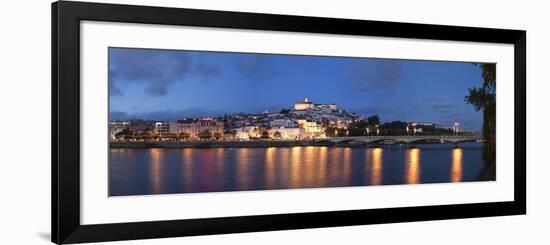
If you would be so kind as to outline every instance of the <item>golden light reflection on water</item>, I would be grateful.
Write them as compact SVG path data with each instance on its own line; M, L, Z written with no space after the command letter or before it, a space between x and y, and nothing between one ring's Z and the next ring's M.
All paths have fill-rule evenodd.
M164 151L161 149L155 148L151 148L150 151L151 160L150 163L151 168L150 172L150 176L149 180L151 184L153 194L154 193L161 193L162 189L162 175L161 177L162 171L161 169L162 165L162 155Z
M328 154L327 147L320 147L319 150L319 161L317 175L317 179L316 184L319 186L324 186L326 183L327 177L326 177L327 157Z
M463 151L461 148L454 148L452 152L452 159L451 172L450 176L451 176L450 182L460 182L462 179L463 157L462 159Z
M342 149L341 147L337 147L335 148L331 148L329 152L330 158L330 160L328 164L328 168L327 175L324 176L327 180L327 182L335 183L334 182L341 179L341 172L339 168L341 164Z
M224 172L224 155L225 149L223 148L217 148L215 152L216 160L215 158L216 171L218 176L223 176ZM224 180L223 178L219 178L218 181L221 186L223 186L223 182Z
M190 190L192 189L192 185L194 182L192 172L193 174L193 150L189 148L184 148L182 151L182 165L181 169L183 178L184 185L186 190Z
M383 153L383 149L381 148L375 148L371 150L371 181L370 185L378 185L382 184L383 178L382 173Z
M303 160L301 170L303 180L301 184L303 185L301 186L314 186L316 181L316 176L319 174L315 166L316 165L318 164L319 153L319 149L315 147L311 146L306 146L308 147L305 147Z
M239 177L237 181L238 181L238 184L239 188L243 189L247 189L250 185L251 177L249 171L249 152L248 148L239 148L237 151L237 157L236 161L238 165L237 166L237 173Z
M280 154L280 158L277 158L278 172L277 170L278 184L278 188L289 188L290 177L289 177L291 172L290 171L290 148L279 148L278 153Z
M276 152L277 147L268 147L265 152L266 165L265 170L265 174L264 172L266 184L266 188L270 189L275 187L275 176L276 178L275 169L275 162L274 160Z
M408 184L415 184L419 183L420 179L421 170L420 167L420 149L416 148L412 148L414 149L408 149L406 153L405 182Z
M321 147L308 147L228 148L196 149L189 148L179 149L115 149L111 150L110 175L119 174L110 179L116 188L112 188L114 195L119 195L128 189L135 193L145 193L154 194L170 192L198 192L246 190L350 186L396 184L418 184L424 182L436 183L470 181L470 176L475 175L470 166L476 163L468 157L468 166L464 165L470 150L447 148L443 150L426 148L360 148L319 146ZM147 175L142 177L143 172Z
M291 150L290 171L290 181L289 186L292 188L297 188L301 186L301 181L302 179L300 175L300 164L302 159L301 158L302 147L292 147Z
M351 179L352 175L351 166L352 165L351 160L352 156L351 158L352 149L349 147L345 147L343 151L343 160L341 164L341 177L342 185L347 185L351 184Z

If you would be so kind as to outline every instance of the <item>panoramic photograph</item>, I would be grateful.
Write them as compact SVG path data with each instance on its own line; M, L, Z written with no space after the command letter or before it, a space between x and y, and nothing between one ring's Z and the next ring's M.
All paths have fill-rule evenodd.
M109 61L109 119L108 123L109 153L109 196L118 196L314 188L420 184L455 184L459 182L496 181L496 64L468 62L302 55L129 48L110 47L108 51Z

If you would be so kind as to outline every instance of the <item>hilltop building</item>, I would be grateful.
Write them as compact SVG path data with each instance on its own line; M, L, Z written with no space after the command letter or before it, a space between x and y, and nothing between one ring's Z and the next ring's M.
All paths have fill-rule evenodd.
M336 104L332 103L333 104L316 104L312 102L306 97L304 100L305 101L297 101L294 106L294 110L298 111L311 109L330 110L335 110L337 109Z

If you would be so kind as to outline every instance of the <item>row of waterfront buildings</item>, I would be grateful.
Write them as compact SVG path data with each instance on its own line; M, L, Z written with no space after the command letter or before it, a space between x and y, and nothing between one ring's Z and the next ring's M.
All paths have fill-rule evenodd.
M295 140L327 137L327 128L344 130L357 121L363 120L362 116L337 108L336 104L314 104L306 98L302 101L296 102L293 109L284 109L279 112L252 114L241 113L221 116L216 118L185 118L180 120L172 121L135 120L123 121L113 121L109 123L109 130L110 140L125 140L129 134L133 136L140 135L153 135L157 138L174 138L194 140L203 139L246 140L264 138L286 140ZM421 126L417 128L413 126L412 131L421 130Z
M121 121L113 121L109 123L109 133L111 141L125 137L124 131L134 134L154 134L161 138L165 137L180 136L189 139L212 138L234 140L245 140L257 138L285 139L290 140L325 137L325 131L327 127L345 128L360 117L344 110L337 110L336 104L314 104L306 98L302 101L295 102L294 109L282 110L278 112L254 114L239 113L215 118L185 118L180 120L172 121L135 120Z

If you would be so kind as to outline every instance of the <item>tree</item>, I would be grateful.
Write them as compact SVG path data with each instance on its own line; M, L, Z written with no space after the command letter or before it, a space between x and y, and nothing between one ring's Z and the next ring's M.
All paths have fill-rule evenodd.
M268 131L263 131L262 136L261 134L261 138L265 139L269 139L270 138L269 135Z
M379 125L380 123L380 119L378 115L374 115L367 118L367 124L372 126Z
M177 138L177 135L173 133L164 133L163 135L162 133L162 138L172 139Z
M274 138L277 139L281 139L282 138L282 134L278 131L274 133Z
M133 132L133 131L128 128L126 128L121 131L115 134L116 139L117 138L121 138L126 139L132 137L134 133Z
M496 156L496 78L496 64L475 64L481 68L481 75L483 79L483 83L481 87L473 87L468 90L469 94L465 98L465 102L473 105L476 111L483 111L483 121L482 132L485 143L484 156L487 163L493 163Z
M283 109L278 113L283 114L287 114L291 111L288 109Z
M222 138L223 135L219 132L215 132L213 135L213 136L216 140L220 140L218 139Z
M364 127L352 127L348 129L349 132L348 136L364 136L366 133L366 131Z
M151 139L153 134L151 133L146 132L142 132L138 134L137 137L139 139L147 140Z
M346 129L342 128L338 128L336 132L337 132L337 135L335 136L342 137L347 136L348 132Z
M325 129L325 133L327 137L335 137L337 134L337 128L332 127L328 127Z
M406 128L408 124L407 122L401 121L394 121L390 122L387 122L381 125L380 126L381 134L388 135L402 135L406 134Z
M203 130L205 131L201 131L198 135L199 138L204 139L210 139L212 137L212 133L208 130Z
M183 139L188 139L190 138L190 134L185 132L183 132L179 134L178 137L178 138Z
M365 128L369 125L367 121L363 120L361 120L354 123L355 128L356 127L361 128Z

